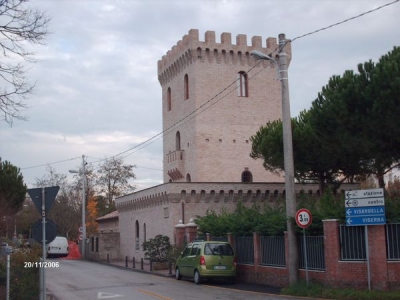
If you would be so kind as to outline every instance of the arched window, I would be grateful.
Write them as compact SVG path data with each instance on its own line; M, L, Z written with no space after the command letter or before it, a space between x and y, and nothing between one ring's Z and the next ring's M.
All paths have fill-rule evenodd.
M248 77L246 72L242 71L241 70L238 74L237 85L237 92L238 96L243 97L248 97Z
M180 133L181 132L177 131L176 136L176 150L181 150L181 142Z
M191 177L189 173L186 175L186 182L191 182Z
M140 245L139 238L139 223L137 220L135 223L135 249L138 250L139 250L139 243Z
M146 223L144 223L143 226L143 241L146 242Z
M168 111L171 111L172 107L171 91L171 90L170 86L167 90L167 107Z
M189 98L189 83L188 74L185 74L184 79L184 100L190 99Z
M253 182L253 180L252 173L250 171L246 170L242 173L241 177L241 181L245 183L249 183Z

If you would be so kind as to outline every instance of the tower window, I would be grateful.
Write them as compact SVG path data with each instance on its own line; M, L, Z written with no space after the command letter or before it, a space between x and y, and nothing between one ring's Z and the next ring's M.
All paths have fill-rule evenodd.
M184 100L190 99L189 98L189 83L188 74L185 74L184 79Z
M180 133L181 132L177 131L176 136L176 150L181 150L181 140Z
M169 87L167 91L167 107L168 111L171 111L172 105L171 92L171 88Z
M246 72L242 71L241 70L238 74L237 85L237 92L239 97L248 97L248 77Z
M253 180L252 173L250 171L246 170L242 173L241 177L241 181L245 183L249 183L253 182Z

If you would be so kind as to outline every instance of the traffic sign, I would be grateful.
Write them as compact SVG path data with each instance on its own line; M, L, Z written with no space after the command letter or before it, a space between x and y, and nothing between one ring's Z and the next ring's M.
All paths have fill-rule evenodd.
M46 187L44 188L45 192L45 213L48 213L50 210L58 192L60 188L59 186L54 186L50 187ZM39 212L39 213L43 214L42 209L42 201L43 191L42 193L43 188L35 188L33 189L28 189L27 191Z
M346 199L365 198L383 198L384 196L384 192L383 188L378 188L380 189L374 189L358 190L346 191L345 194Z
M346 225L349 226L380 225L386 224L385 210L384 191L383 189L371 189L367 190L345 191L345 205Z
M304 228L308 227L312 222L312 216L310 211L306 209L302 208L297 211L295 219L296 219L296 222L299 227Z
M346 218L346 225L349 226L354 226L373 225L382 225L386 224L386 217L384 216L358 216L356 217L350 217Z
M357 207L374 206L381 205L381 206L385 205L385 202L383 197L381 198L362 198L346 199L345 202L345 206L348 207Z
M346 208L346 217L361 216L376 216L385 215L385 207L383 206L368 206L370 207L366 207Z
M52 242L55 238L57 233L57 227L54 221L50 219L46 218L45 229L46 244L48 244ZM42 244L43 237L42 228L42 220L39 220L33 224L32 227L32 236L34 240L40 244Z

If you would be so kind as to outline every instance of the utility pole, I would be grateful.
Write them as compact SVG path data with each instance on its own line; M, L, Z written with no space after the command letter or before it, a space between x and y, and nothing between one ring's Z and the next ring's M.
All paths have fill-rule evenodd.
M286 211L287 223L288 245L288 255L289 261L288 263L289 279L290 286L299 280L299 261L298 246L294 228L293 219L295 218L296 210L296 199L294 181L294 166L293 151L292 132L290 106L289 88L288 79L288 71L287 54L285 51L285 44L291 41L286 39L284 34L279 34L279 64L280 78L282 89L282 114L283 136L284 160L285 182Z
M82 191L82 253L81 255L83 259L86 258L85 246L86 242L86 188L85 163L85 155L82 155L82 186L83 184Z
M278 51L279 63L274 58L259 51L255 50L250 53L256 59L268 60L273 62L278 66L279 76L279 80L281 81L282 97L282 114L283 136L284 165L285 179L285 187L286 209L288 243L288 260L289 282L291 285L299 281L299 262L298 245L293 222L296 214L296 203L294 179L294 163L293 154L292 131L291 123L290 102L289 91L287 54L284 49L286 44L291 41L285 38L285 34L279 34L279 53Z

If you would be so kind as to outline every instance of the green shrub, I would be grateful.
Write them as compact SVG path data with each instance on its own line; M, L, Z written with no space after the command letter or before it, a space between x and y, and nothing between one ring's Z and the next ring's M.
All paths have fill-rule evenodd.
M158 235L150 239L142 244L143 250L145 251L144 255L144 259L153 262L163 263L168 261L168 254L171 248L170 242L168 236Z
M39 262L41 254L41 247L35 247L31 248L16 248L10 257L10 299L22 299L27 300L34 299L38 299L40 290L39 283L39 274L40 268L36 267L27 268L24 262ZM0 259L0 278L6 278L6 259Z

